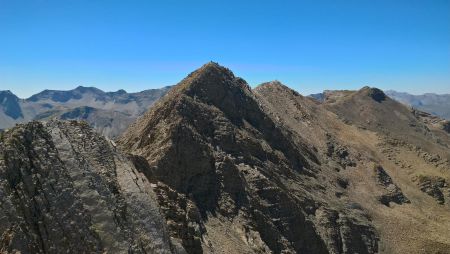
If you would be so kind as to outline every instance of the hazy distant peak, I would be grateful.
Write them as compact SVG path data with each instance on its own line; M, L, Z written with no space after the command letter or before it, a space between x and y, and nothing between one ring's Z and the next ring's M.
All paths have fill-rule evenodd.
M77 87L73 90L67 92L69 92L74 91L82 93L86 93L89 92L102 94L105 93L105 92L100 89L93 87L77 86L79 87Z
M2 111L8 116L14 119L17 119L23 117L23 114L19 104L19 98L10 91L8 90L4 90L6 91L0 91L0 110Z
M15 96L10 90L0 90L0 94L11 94Z
M441 117L446 119L450 119L450 94L446 94L426 93L419 95L415 95L404 92L399 92L392 90L385 90L386 94L390 97L402 103L407 105L418 109Z
M76 93L72 92L75 90L66 91L50 90L46 89L41 92L34 95L28 98L27 101L30 101L35 102L41 100L51 100L57 102L66 102L71 99L80 99L81 97L80 93Z

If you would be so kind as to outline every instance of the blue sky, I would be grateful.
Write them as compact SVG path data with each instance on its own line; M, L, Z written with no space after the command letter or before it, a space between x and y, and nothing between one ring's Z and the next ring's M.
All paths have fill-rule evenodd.
M194 69L211 60L227 66L253 86L266 81L277 79L304 94L319 92L325 89L356 89L366 85L415 93L431 92L450 93L450 0L391 0L273 1L203 1L71 0L0 0L0 90L10 90L23 98L44 89L71 89L79 85L97 87L106 91L113 91L123 88L129 92L175 84Z

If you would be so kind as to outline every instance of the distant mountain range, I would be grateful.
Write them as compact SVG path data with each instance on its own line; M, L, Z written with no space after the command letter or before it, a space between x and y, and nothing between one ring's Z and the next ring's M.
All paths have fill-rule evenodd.
M384 91L386 95L395 100L409 106L414 108L448 120L450 120L450 94L443 94L427 93L420 95L414 95L407 93L403 92L399 92L392 90ZM308 95L320 101L324 101L326 99L333 99L333 97L345 94L345 91L339 91L337 94L336 91L328 90L323 91L325 92Z
M450 120L450 94L441 94L427 93L420 95L414 95L402 92L399 92L391 90L384 91L390 97L402 103L410 106L425 112Z
M108 137L115 137L121 133L131 123L139 116L148 110L150 106L167 92L171 88L169 86L158 89L152 89L134 93L128 93L124 90L119 90L115 92L105 92L97 88L80 86L74 89L66 91L52 90L45 90L26 99L20 99L16 95L9 91L0 91L0 129L4 129L12 127L17 123L27 122L33 120L48 120L54 118L68 120L85 120L100 133Z

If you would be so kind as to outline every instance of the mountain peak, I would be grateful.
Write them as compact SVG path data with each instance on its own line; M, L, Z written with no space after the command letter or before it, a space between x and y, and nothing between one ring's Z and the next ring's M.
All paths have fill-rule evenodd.
M179 83L174 88L171 92L172 96L176 96L178 94L184 94L190 97L202 100L208 103L217 103L226 97L228 98L236 96L237 94L250 93L251 90L247 83L242 79L235 76L231 70L214 62L209 62L199 68L191 73Z
M190 74L189 74L188 78L192 78L191 82L192 81L202 81L205 79L233 79L235 78L233 73L227 68L218 64L219 63L213 62L212 61L205 64Z
M2 108L6 115L14 119L19 119L17 118L23 117L22 111L19 104L19 98L9 90L4 90L6 91L0 91L0 111Z
M257 90L261 89L270 88L274 89L276 88L280 88L287 89L285 88L291 89L289 88L279 81L277 80L271 80L273 81L266 82L258 85L255 89Z
M264 233L261 242L274 252L299 253L328 253L319 233L329 229L321 225L317 232L311 221L307 221L306 214L316 214L305 205L301 204L301 200L287 194L287 183L283 179L315 179L319 160L314 151L314 147L306 143L293 128L283 127L288 121L283 121L265 104L263 95L250 89L242 79L235 77L231 71L215 63L208 63L192 73L175 87L168 96L153 107L118 139L120 149L136 156L142 156L146 161L148 171L154 181L169 186L164 189L157 187L162 195L170 195L164 193L169 187L172 192L182 194L199 213L197 222L200 228L207 228L212 235L216 229L221 230L222 225L215 226L211 229L202 225L208 225L208 217L217 216L233 219L240 215L249 220L245 222ZM352 250L351 253L374 253L369 251L376 240L370 226L357 232L352 229L358 225L349 225L348 238L345 242L354 241L361 250ZM275 97L283 91L283 97L293 92L279 82L274 81L261 88ZM202 253L202 243L191 241L188 234L181 236L181 243L193 254L195 249ZM182 232L190 219L185 216L176 216L181 219L175 223L177 228L172 228L174 232ZM306 199L308 191L298 188L296 194ZM363 235L363 239L375 239L367 244L352 235ZM340 214L336 211L334 217L339 218L347 216L345 211ZM253 252L249 251L227 249L229 253ZM285 107L298 109L301 105L298 101L291 107ZM280 244L278 239L287 239L285 245ZM291 228L302 228L292 234ZM321 206L333 208L324 202ZM221 241L212 243L220 247ZM210 249L224 249L214 246ZM237 236L242 233L232 231ZM328 171L335 172L335 168Z
M261 91L265 90L270 91L286 91L293 94L297 96L300 96L300 94L296 91L290 88L279 81L278 80L274 80L258 85L255 89L255 91Z
M81 86L81 85L77 87L72 91L74 91L82 93L91 92L99 94L105 93L103 91L97 88L93 87L89 87Z
M9 90L0 90L0 94L15 95Z
M205 68L216 68L214 69L219 68L219 69L221 68L228 69L222 66L218 63L213 61L210 61L208 62L201 67L200 69Z
M378 102L382 102L382 101L386 100L386 94L380 89L372 87L366 86L362 88L356 93L360 93L366 95L370 97L374 100Z

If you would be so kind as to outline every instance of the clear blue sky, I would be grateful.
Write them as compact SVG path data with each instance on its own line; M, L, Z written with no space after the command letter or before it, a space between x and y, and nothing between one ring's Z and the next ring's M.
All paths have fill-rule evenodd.
M212 1L194 1L72 0L0 0L0 90L11 90L22 98L45 89L70 89L79 85L94 86L107 91L112 91L123 88L129 92L175 84L191 71L208 61L213 60L232 69L235 74L244 78L253 86L266 81L277 79L304 94L319 92L325 89L356 89L366 85L415 93L431 92L450 93L450 0L343 0L321 1Z

